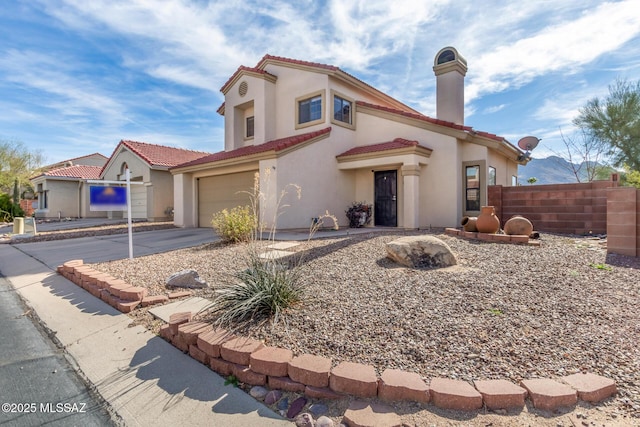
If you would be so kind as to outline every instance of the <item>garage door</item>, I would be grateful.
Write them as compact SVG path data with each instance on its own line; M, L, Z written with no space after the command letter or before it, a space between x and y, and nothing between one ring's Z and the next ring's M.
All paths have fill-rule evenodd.
M210 177L200 178L198 181L198 214L200 227L210 227L213 214L224 209L230 209L234 207L250 204L250 199L246 192L253 190L255 171L246 172Z
M147 187L144 185L131 185L131 203L132 219L147 219ZM127 211L124 211L123 217L127 219Z

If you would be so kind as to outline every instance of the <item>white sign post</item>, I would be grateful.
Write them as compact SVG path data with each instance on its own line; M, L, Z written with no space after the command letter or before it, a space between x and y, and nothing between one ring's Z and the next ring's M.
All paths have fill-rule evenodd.
M129 259L133 259L133 250L132 227L132 217L131 194L131 185L144 185L144 182L131 182L130 175L130 171L127 167L125 170L125 182L121 181L90 180L86 181L90 184L98 184L117 185L121 185L126 184L126 201L128 221L128 237L129 255ZM103 209L96 209L99 210L105 210Z

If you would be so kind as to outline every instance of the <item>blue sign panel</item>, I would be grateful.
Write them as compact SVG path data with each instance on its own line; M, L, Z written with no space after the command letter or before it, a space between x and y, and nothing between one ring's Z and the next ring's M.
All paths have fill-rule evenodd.
M102 211L127 210L127 198L126 187L112 186L90 186L90 211Z

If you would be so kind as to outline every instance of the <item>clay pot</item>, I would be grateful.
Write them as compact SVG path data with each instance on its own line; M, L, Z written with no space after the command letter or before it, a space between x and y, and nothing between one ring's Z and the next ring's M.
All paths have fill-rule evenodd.
M475 232L477 231L476 225L477 217L470 217L466 216L462 218L461 224L463 227L464 231Z
M493 206L482 206L480 215L477 217L476 226L478 232L485 233L496 233L500 228L500 222L499 218L495 215L495 211Z
M530 236L533 232L533 226L531 222L526 218L520 215L516 215L511 218L506 222L504 226L504 230L505 234L510 235L523 235Z

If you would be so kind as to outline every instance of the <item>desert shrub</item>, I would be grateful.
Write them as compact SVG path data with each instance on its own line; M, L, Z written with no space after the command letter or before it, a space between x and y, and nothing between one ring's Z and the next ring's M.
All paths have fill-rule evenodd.
M19 205L13 203L9 195L5 194L0 194L0 222L9 222L13 220L14 216L20 217L24 216L24 212Z
M242 323L270 319L276 324L286 310L302 303L305 297L303 284L300 278L300 269L299 265L291 267L276 260L264 259L260 258L257 251L251 250L247 259L247 268L235 274L234 279L220 286L216 291L212 306L214 314L218 323L225 326Z
M223 241L233 243L249 241L256 227L256 218L249 206L240 206L234 208L229 211L225 209L213 215L211 223L214 230L221 238Z

